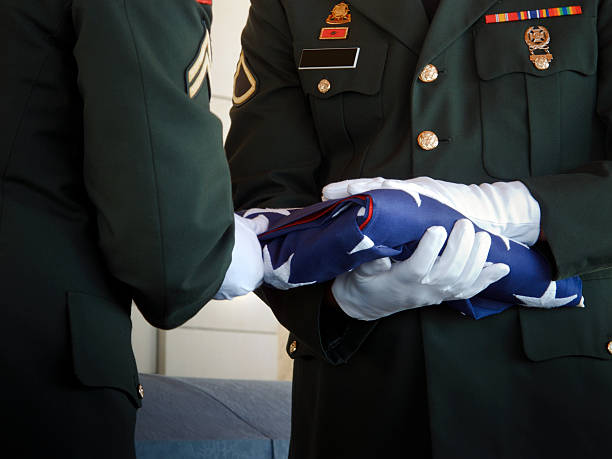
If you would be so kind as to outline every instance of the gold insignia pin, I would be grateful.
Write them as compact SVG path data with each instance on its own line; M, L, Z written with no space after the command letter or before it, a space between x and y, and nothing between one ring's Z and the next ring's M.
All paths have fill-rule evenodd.
M330 14L326 20L326 24L336 25L345 24L351 22L351 15L350 10L348 4L342 2L335 5L332 9Z
M532 26L527 29L525 33L525 40L530 52L530 60L538 70L546 70L550 67L550 63L553 59L553 55L551 54L549 49L550 39L550 33L544 26Z

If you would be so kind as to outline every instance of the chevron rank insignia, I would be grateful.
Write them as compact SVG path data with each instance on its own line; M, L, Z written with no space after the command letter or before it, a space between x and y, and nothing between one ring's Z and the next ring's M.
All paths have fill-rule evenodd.
M240 105L246 102L255 94L257 87L257 82L255 77L248 66L243 51L241 53L234 77L234 83L233 98L232 98L234 105Z
M197 55L187 69L185 77L186 79L186 91L190 98L195 98L198 94L210 70L211 55L210 44L210 36L207 29L199 47Z

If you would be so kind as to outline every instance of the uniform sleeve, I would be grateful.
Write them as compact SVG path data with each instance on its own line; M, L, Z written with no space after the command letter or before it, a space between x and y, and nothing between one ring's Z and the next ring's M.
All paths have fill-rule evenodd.
M230 112L232 123L225 147L229 158L235 207L245 209L256 207L301 207L320 201L322 185L317 179L322 158L307 98L301 88L293 53L290 29L280 3L276 0L253 0L247 23L242 35L243 57L245 65L255 88L248 100L240 96ZM314 285L285 291L264 288L259 293L270 306L281 323L318 355L335 364L343 363L355 352L374 326L376 322L363 322L352 319L325 301L328 285Z
M317 172L321 163L321 156L311 114L306 97L301 88L293 56L292 39L286 18L278 0L253 0L248 20L242 36L243 53L245 64L255 79L255 90L251 98L235 106L230 112L232 124L226 145L232 176L235 203L245 208L255 207L262 204L273 207L305 206L320 201L321 186L317 181Z
M564 174L528 178L523 180L541 206L541 225L552 254L556 271L556 278L563 278L609 268L612 266L612 238L609 234L612 222L612 77L612 5L603 1L600 9L598 23L599 52L598 65L598 97L597 114L607 128L606 144L607 148L606 158L585 165L577 170Z
M96 209L100 244L111 274L130 287L136 303L149 323L162 328L176 327L194 315L218 290L230 261L233 244L233 221L229 172L222 146L221 123L209 112L209 90L206 72L210 50L205 39L210 26L210 9L192 0L153 2L145 0L74 0L72 9L76 38L74 54L78 68L78 85L83 99L84 149L84 179L89 196Z

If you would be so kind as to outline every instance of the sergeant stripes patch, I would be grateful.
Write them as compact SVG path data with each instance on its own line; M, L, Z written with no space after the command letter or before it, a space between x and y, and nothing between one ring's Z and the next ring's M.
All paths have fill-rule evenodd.
M568 6L566 7L558 7L545 9L529 10L517 12L493 14L486 15L485 20L487 24L494 23L508 22L521 21L533 19L539 19L553 17L573 15L582 15L582 10L581 6Z
M210 36L207 29L205 35L201 43L198 54L193 62L191 63L186 72L186 89L190 98L193 98L197 96L208 73L210 68Z

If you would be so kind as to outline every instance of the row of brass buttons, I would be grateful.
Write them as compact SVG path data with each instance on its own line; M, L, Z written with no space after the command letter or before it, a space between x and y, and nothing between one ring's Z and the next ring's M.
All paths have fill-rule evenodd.
M428 83L435 81L439 75L438 69L433 64L427 64L419 75L419 79L423 82ZM327 79L321 79L318 84L317 87L320 93L324 94L328 92L331 88L331 82Z
M417 138L418 145L425 151L431 151L438 147L439 143L438 136L432 131L422 131ZM436 81L439 75L439 72L436 66L432 64L427 64L419 74L419 81L426 83L430 83ZM327 79L321 79L316 87L320 93L325 94L331 89L331 82Z
M432 131L422 131L417 138L417 142L421 149L428 151L434 150L439 144L438 136ZM428 64L423 69L419 75L419 80L424 83L431 83L437 80L439 73L437 67L432 64Z

